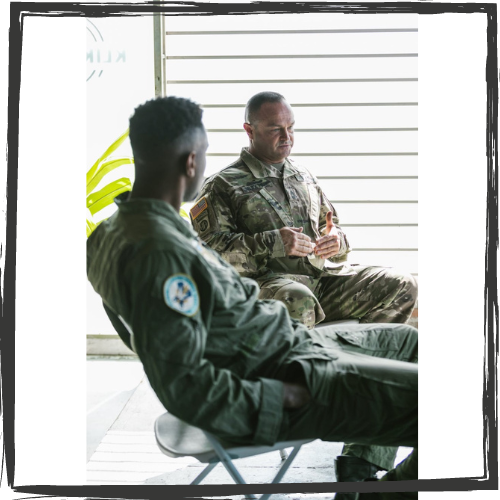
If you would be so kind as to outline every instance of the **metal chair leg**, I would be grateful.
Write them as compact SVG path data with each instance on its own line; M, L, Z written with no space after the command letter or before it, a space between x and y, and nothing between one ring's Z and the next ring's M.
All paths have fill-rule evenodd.
M217 462L210 464L206 466L200 474L192 481L191 485L196 485L200 484L203 479L216 467L217 463Z
M233 479L237 484L247 484L243 478L233 464L231 458L217 440L206 431L206 435L218 456L222 464L226 469ZM252 494L249 494L244 496L249 500L257 500L256 496Z

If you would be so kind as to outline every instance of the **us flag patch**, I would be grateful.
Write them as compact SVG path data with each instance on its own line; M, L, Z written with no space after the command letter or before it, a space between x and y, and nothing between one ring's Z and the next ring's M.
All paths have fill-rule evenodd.
M194 205L190 212L192 219L195 220L202 212L208 208L208 204L206 198L204 197L195 205Z

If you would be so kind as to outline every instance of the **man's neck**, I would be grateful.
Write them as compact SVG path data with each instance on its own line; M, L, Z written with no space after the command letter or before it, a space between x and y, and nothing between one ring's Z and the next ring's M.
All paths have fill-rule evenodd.
M178 190L172 189L164 190L160 185L156 186L152 185L142 186L136 182L134 185L130 195L130 199L139 198L157 199L165 202L169 204L178 212L179 212L182 201L182 193Z
M273 165L273 166L277 165L281 165L285 163L286 158L282 158L281 160L269 160L260 156L260 155L256 154L252 148L251 145L248 149L248 152L257 159L262 162L268 165Z

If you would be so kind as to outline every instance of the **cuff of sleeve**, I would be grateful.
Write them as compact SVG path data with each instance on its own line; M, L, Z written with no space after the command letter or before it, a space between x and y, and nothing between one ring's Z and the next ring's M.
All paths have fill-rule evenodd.
M284 392L283 383L277 380L261 378L262 388L261 403L257 426L255 433L254 440L255 444L272 445L277 441L283 416L283 402Z
M281 236L280 229L265 231L266 237L267 245L270 251L270 258L280 258L286 256L284 244Z

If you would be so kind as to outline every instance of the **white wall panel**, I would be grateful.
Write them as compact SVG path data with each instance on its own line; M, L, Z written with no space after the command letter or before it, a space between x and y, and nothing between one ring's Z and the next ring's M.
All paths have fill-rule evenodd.
M332 33L290 34L286 33L276 34L253 34L219 35L215 34L203 35L177 36L171 35L168 39L168 57L191 56L215 56L230 55L239 56L263 54L268 55L338 54L400 54L417 53L418 49L417 32L398 33L398 45L394 44L394 33L377 32L375 33Z
M297 138L299 138L300 129L315 128L416 128L418 124L418 106L414 105L406 106L327 106L307 107L297 106L291 101L295 118ZM244 120L244 108L242 104L240 107L230 108L205 108L203 118L206 129L242 129Z
M302 13L300 14L268 14L209 16L166 16L165 22L167 33L174 31L207 31L212 30L229 31L258 29L263 30L302 30L314 27L314 29L376 29L387 28L391 29L412 28L418 28L418 14L353 14L331 13Z
M417 153L417 131L392 131L390 132L302 132L296 134L293 150L294 154L315 153L377 153L394 152ZM210 153L237 153L248 140L246 133L242 130L241 132L231 132L225 133L213 132L209 134Z
M348 226L350 224L400 224L409 223L414 224L418 222L418 203L372 203L368 204L364 203L341 203L333 201L333 205L339 217L340 223L347 230L352 231Z
M323 156L319 157L311 156L294 156L292 153L291 157L296 163L305 167L314 175L318 177L331 176L416 176L418 172L418 156ZM246 135L232 155L226 156L212 155L212 148L210 144L208 152L206 176L209 176L224 168L237 159L241 147L248 146L248 139Z
M414 155L412 156L356 156L294 157L296 162L304 166L313 173L316 177L335 176L416 176L418 172L418 157Z
M261 78L263 74L268 79L291 79L302 78L319 79L331 78L335 79L372 78L416 78L418 73L418 57L347 58L299 58L290 59L234 59L230 61L223 59L206 59L192 60L188 59L168 60L168 80L205 80L209 78L219 80L240 80Z
M385 249L390 248L407 249L411 248L414 249L418 247L418 228L415 226L393 226L391 227L384 226L380 227L345 227L343 228L353 249Z
M417 200L418 182L416 179L363 179L359 180L345 179L326 179L321 182L323 191L334 204L339 200Z
M204 106L204 121L209 137L206 175L210 176L238 159L241 148L248 145L248 138L243 130L244 106L250 97L259 91L270 90L283 94L293 107L296 121L295 144L292 157L314 174L339 213L340 220L355 250L350 257L351 262L400 267L412 273L418 273L418 219L417 215L418 185L418 17L414 15L357 15L331 14L267 15L245 16L175 17L166 19L166 58L167 94L187 97ZM349 80L345 81L315 81L311 80Z
M367 82L331 83L249 83L227 84L167 84L167 95L173 95L191 98L201 104L245 104L252 95L262 91L274 91L282 94L289 102L312 103L364 103L397 102L417 102L417 82Z

